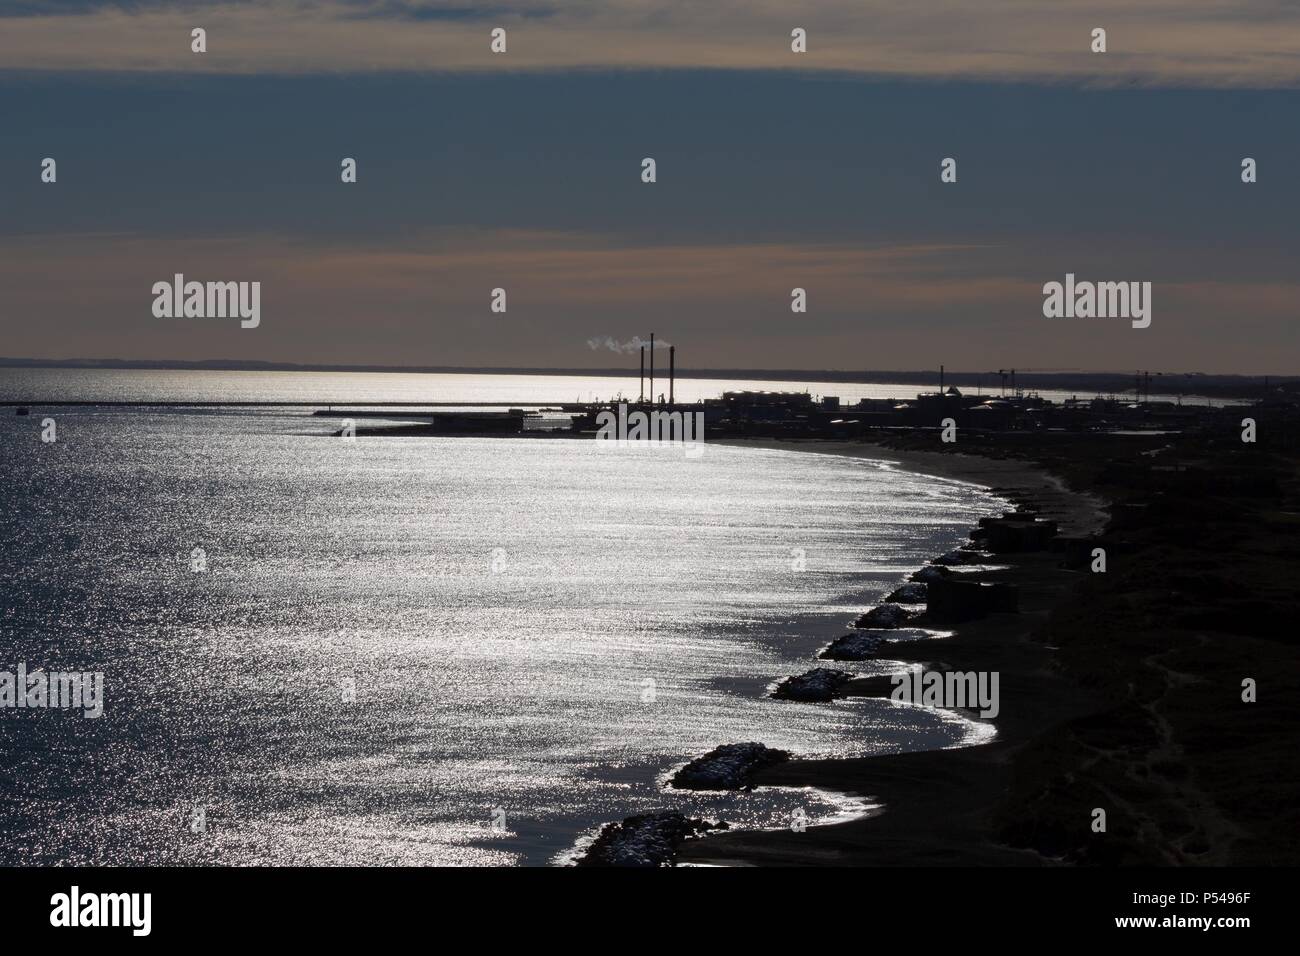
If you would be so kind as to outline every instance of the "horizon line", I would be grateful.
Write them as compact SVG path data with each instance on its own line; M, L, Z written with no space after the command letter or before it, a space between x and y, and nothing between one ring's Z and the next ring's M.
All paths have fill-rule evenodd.
M178 359L99 359L81 358L59 359L0 356L0 368L66 368L122 370L350 372L412 374L498 374L588 376L598 375L635 377L639 374L637 366L566 366L560 367L518 366L416 366L377 364L339 364L231 359L186 360ZM1020 378L1112 377L1131 378L1145 372L1153 378L1241 379L1268 379L1280 382L1300 380L1300 373L1264 373L1114 369L1021 369L1010 367L999 370L944 369L942 374L944 378L998 376L1000 372L1014 373ZM742 377L765 377L775 380L795 380L852 376L847 381L874 381L869 376L940 377L941 368L897 368L893 369L704 367L686 369L679 366L675 374L679 378Z

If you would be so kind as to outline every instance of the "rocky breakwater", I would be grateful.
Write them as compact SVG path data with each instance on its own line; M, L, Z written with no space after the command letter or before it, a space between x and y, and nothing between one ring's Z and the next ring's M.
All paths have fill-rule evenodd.
M924 604L927 598L927 586L924 582L912 581L899 586L885 598L887 603L914 604Z
M832 700L841 686L853 679L853 675L844 671L827 668L815 668L800 675L786 678L775 689L772 696L781 699L811 702L824 702Z
M868 660L877 657L889 642L883 635L861 632L844 635L834 640L818 655L823 660L856 661Z
M709 753L686 764L670 779L670 785L679 789L704 790L730 790L747 789L751 777L761 769L790 759L788 752L768 747L758 742L745 742L719 746Z
M887 602L873 608L860 616L855 622L853 626L860 629L873 629L877 630L902 628L908 624L915 616L914 612L896 603Z
M593 842L574 862L580 866L658 867L672 865L682 843L711 831L728 829L726 823L689 818L675 810L627 817L620 822L605 824ZM754 742L720 745L704 756L692 760L674 774L668 784L673 788L689 790L750 790L750 778L761 769L789 760L791 754Z
M656 867L672 866L681 843L710 831L728 829L728 824L689 818L676 810L631 816L618 823L610 823L603 826L595 840L575 862L579 866Z

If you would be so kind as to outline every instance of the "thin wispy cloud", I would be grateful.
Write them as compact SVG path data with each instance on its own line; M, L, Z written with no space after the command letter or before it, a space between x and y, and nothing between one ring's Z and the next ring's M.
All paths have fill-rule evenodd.
M670 343L663 339L647 340L635 335L627 341L619 341L610 335L592 337L587 340L588 347L594 351L606 351L622 355L638 353L642 348L660 350L670 348Z
M457 0L354 0L227 2L201 5L81 0L54 3L11 0L0 4L0 64L22 70L180 71L245 74L623 69L710 69L836 71L875 76L1028 80L1103 85L1294 87L1300 85L1300 6L1275 0L1147 0L1139 5L1126 0L1044 3L1028 0L889 2L882 0L823 0L794 7L778 0L721 0L707 4L610 0L563 3L515 0L480 6ZM499 56L489 50L489 29L499 26L508 30L508 52ZM208 53L192 54L189 33L195 26L208 30ZM792 54L789 35L795 26L808 30L808 53ZM1090 34L1096 26L1108 30L1108 53L1091 53Z

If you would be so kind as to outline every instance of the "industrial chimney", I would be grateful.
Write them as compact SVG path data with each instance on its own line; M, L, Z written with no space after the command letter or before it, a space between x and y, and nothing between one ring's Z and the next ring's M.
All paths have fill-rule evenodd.
M674 405L675 364L675 346L670 346L669 352L670 364L670 374L669 403L670 407Z

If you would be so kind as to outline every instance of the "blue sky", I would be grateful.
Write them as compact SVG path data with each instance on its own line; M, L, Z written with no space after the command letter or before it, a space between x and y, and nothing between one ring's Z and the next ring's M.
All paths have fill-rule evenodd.
M59 57L0 73L0 197L2 354L39 357L230 358L359 364L607 365L625 360L589 349L587 339L661 333L695 366L843 368L1046 367L1296 373L1296 281L1300 91L1272 65L1253 79L1188 81L1172 54L1165 75L1106 76L1107 81L1008 68L914 69L909 76L843 70L665 65L416 69L388 63L381 73L349 63L281 69L265 51L234 68L181 71L95 50L99 68L63 69ZM258 329L153 319L148 288L180 270L192 278L262 280L265 319ZM1070 271L1084 278L1153 282L1154 324L1138 332L1121 322L1045 320L1040 287ZM365 22L452 25L484 40L491 20L454 7L353 6ZM62 15L29 17L31 4L0 4L0 23L101 24L101 4L61 4ZM513 47L525 46L531 27L573 11L527 4L507 17ZM155 15L202 22L206 13L142 4L107 20L147 25ZM796 316L787 308L792 285L808 288L810 313ZM506 316L488 313L489 290L501 285L511 296ZM339 183L339 160L358 159L359 183ZM958 183L939 183L939 160L957 158ZM1259 183L1240 182L1243 156L1258 159ZM40 183L39 161L57 158L58 183ZM640 183L640 160L657 160L658 183ZM1275 20L1269 33L1288 30L1300 49L1300 21ZM312 18L307 6L277 16Z

